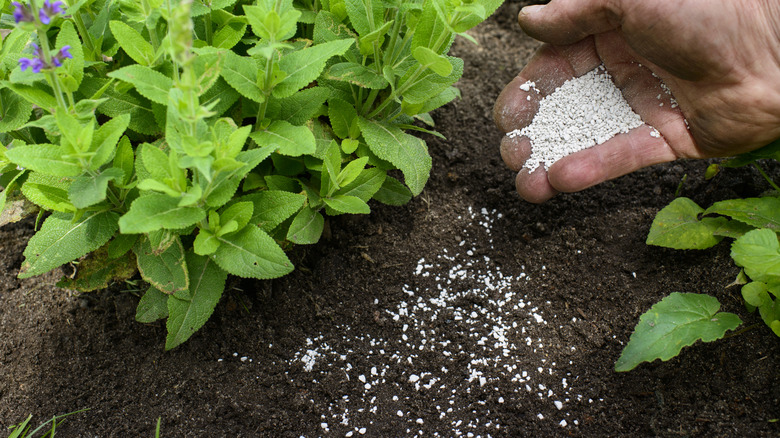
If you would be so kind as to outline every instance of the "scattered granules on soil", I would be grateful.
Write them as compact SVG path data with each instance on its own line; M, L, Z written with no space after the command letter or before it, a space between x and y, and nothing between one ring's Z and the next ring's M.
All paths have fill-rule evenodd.
M531 155L523 167L533 170L543 164L546 170L558 160L573 153L605 142L619 133L624 133L643 124L641 118L631 108L613 82L610 75L602 65L580 77L569 80L540 101L539 108L531 124L522 129L518 129L508 133L508 137L527 136L530 140L532 147ZM527 82L519 87L522 91L537 91L533 82ZM653 134L658 134L654 129Z

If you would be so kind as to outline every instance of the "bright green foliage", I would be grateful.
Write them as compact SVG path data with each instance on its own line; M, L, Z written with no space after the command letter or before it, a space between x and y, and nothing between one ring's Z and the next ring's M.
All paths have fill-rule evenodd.
M649 311L642 315L636 328L615 366L615 371L629 371L642 362L650 362L656 359L667 360L678 355L682 348L691 345L697 341L709 342L722 338L726 331L736 329L742 322L738 316L730 313L718 312L720 305L716 298L707 295L675 292L654 305Z
M425 142L407 132L418 131L436 135L429 112L460 96L454 85L463 72L463 61L447 55L454 38L484 20L501 4L500 0L414 0L395 2L364 0L305 2L282 0L183 2L163 0L79 1L50 25L34 24L7 31L0 46L0 182L0 223L7 223L42 209L48 216L27 247L20 277L37 275L83 257L77 278L62 280L61 286L91 291L125 279L137 270L150 287L139 304L137 320L148 323L167 317L167 349L182 343L205 323L221 295L227 274L259 279L277 278L294 270L284 249L319 242L329 215L370 213L372 201L401 206L423 190L433 164ZM34 41L50 58L67 45L71 56L64 58L61 66L48 65L40 72L22 71L17 61ZM387 175L397 168L403 175L402 181Z
M647 240L647 244L679 249L704 249L715 245L724 238L735 239L731 247L731 256L735 263L743 269L735 283L741 285L741 293L748 311L752 312L758 309L760 317L773 332L780 338L780 243L777 238L780 231L780 189L759 166L758 159L780 159L780 140L758 150L738 156L723 163L724 167L754 165L776 191L763 197L720 201L705 210L687 198L677 198L658 213L651 227ZM641 321L616 366L617 371L629 370L640 362L660 357L665 360L679 353L680 349L660 351L649 343L652 338L648 335L659 330L649 330ZM702 321L684 326L688 345L699 338L706 341L721 338L725 330L734 328L741 322L732 314L731 319L719 317L716 321ZM659 317L673 315L674 307L666 305L656 308L672 297L668 297L641 318L656 323L651 313ZM715 298L702 295L684 294L697 297L694 302L707 302L707 308L714 314L720 306ZM717 172L711 165L707 171L708 178L714 178ZM673 299L680 306L680 297Z

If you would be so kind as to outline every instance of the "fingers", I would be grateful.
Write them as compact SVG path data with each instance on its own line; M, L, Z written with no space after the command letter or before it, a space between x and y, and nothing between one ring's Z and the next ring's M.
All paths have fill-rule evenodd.
M543 203L559 193L550 183L547 172L541 164L537 169L530 171L526 167L519 171L516 177L516 186L518 194L527 201L533 203Z
M624 134L620 134L600 145L574 153L559 160L550 167L547 175L550 187L554 190L565 192L576 192L606 181L652 165L675 160L677 156L661 136L654 136L652 127L644 125Z
M620 26L622 14L621 0L552 0L549 4L529 6L521 9L518 18L519 24L527 34L538 40L557 45L571 44L588 36L613 30Z

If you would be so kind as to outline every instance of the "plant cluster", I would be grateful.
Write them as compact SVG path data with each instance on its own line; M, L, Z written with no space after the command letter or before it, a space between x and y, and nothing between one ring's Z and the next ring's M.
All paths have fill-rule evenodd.
M771 186L772 190L757 198L735 199L716 202L705 210L689 198L679 197L657 213L647 239L647 244L676 249L708 249L726 238L734 239L731 245L731 257L741 269L732 286L739 286L748 312L758 311L762 321L780 338L780 243L777 236L780 231L780 188L760 166L760 160L780 160L780 140L756 151L738 156L719 165L715 163L708 168L706 177L711 178L723 167L730 168L753 165ZM705 294L675 292L655 305L643 315L616 365L616 371L629 371L642 362L658 359L667 360L679 354L682 348L700 340L708 342L723 338L727 330L733 330L743 323L735 313L719 312L721 305L716 298Z
M137 271L150 286L140 301L136 319L145 323L167 317L167 350L181 344L205 323L222 295L227 275L270 280L294 270L285 252L292 244L313 244L321 238L326 215L370 213L369 199L398 206L423 191L432 163L425 142L407 132L411 130L433 133L430 112L460 95L453 86L463 72L463 61L446 55L457 34L473 41L465 32L489 16L502 0L79 0L68 6L59 0L2 1L0 69L0 173L2 224L37 212L40 228L27 245L19 278L35 277L72 261L78 267L74 278L63 278L59 286L86 291L102 288L115 280L128 279Z

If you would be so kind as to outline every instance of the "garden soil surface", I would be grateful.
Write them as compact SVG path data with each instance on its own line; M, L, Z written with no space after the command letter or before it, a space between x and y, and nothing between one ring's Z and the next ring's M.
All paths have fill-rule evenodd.
M707 162L691 161L655 166L578 193L560 195L543 205L526 204L514 193L513 173L504 167L497 150L501 137L490 118L494 100L539 45L521 33L515 19L520 3L508 3L472 33L479 46L458 39L452 52L465 60L461 99L434 113L437 128L448 140L426 137L435 164L425 192L402 208L373 204L370 216L332 218L319 245L295 248L288 254L298 269L282 279L257 282L232 278L211 320L184 345L164 353L165 323L139 324L133 319L141 285L120 284L98 293L80 294L54 286L63 270L23 281L16 278L34 223L29 220L0 229L0 435L32 413L36 425L56 414L89 409L68 418L56 431L61 437L151 437L160 417L163 437L472 436L514 437L567 436L706 436L745 437L780 436L780 342L765 326L713 343L697 343L669 361L646 363L625 374L612 369L642 313L673 291L705 293L718 297L726 311L738 313L748 327L761 321L742 307L738 287L727 287L739 273L730 258L728 240L706 251L673 251L644 244L654 214L680 193L703 206L724 198L756 196L769 187L753 169L726 169L710 181L703 178ZM778 178L780 168L768 168Z

